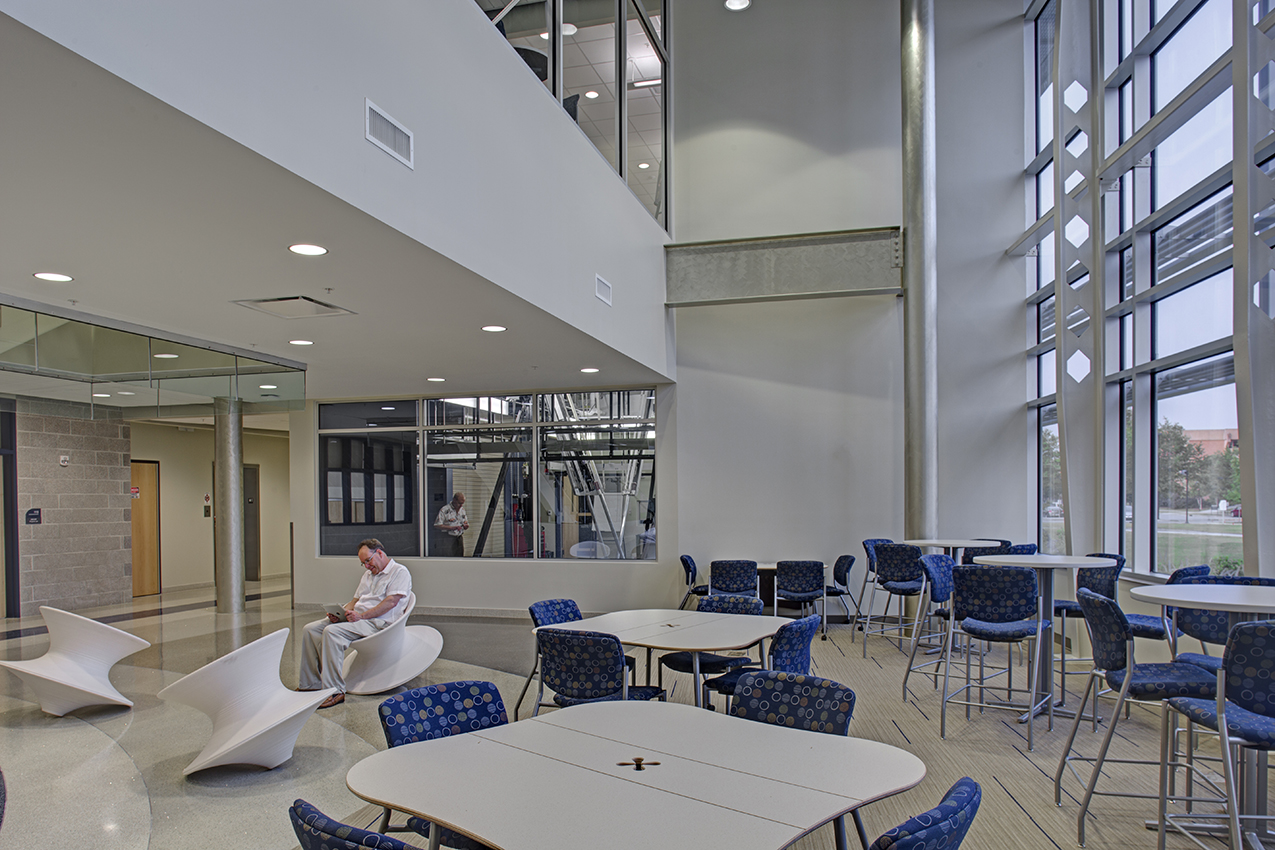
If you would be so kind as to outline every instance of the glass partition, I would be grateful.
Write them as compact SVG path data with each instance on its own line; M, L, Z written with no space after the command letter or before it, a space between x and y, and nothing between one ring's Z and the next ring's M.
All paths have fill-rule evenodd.
M322 436L319 441L321 502L320 527L320 555L352 555L360 540L370 537L381 539L391 557L410 557L420 555L418 493L418 432L408 431L369 435Z
M530 427L426 431L427 473L427 515L430 525L428 556L455 557L529 558L533 556L530 460L532 453L532 433Z

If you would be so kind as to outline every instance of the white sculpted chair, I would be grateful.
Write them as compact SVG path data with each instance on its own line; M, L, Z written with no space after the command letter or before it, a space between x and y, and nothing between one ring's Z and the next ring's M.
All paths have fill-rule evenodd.
M294 692L283 685L278 672L289 629L284 628L258 639L215 660L162 689L158 694L160 698L188 705L208 715L213 720L213 729L207 745L183 771L184 775L215 766L231 764L254 764L271 769L290 759L301 729L320 703L337 690L331 689L307 692Z
M375 694L393 689L421 674L439 657L444 640L437 630L428 626L407 626L408 619L416 604L415 593L410 593L404 613L390 625L372 635L353 641L350 646L351 653L345 659L343 671L347 692L355 694Z
M42 605L40 609L49 633L49 647L45 655L26 661L0 661L0 666L9 669L35 691L43 711L56 716L90 705L118 705L130 707L134 704L111 685L109 675L111 667L123 658L151 645L148 641L108 625L68 612Z

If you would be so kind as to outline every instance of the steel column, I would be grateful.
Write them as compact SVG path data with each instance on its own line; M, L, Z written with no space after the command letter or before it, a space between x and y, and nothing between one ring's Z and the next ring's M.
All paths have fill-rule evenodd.
M216 613L241 613L245 611L245 574L244 551L242 415L241 402L238 398L215 398L214 403L214 437L215 543Z

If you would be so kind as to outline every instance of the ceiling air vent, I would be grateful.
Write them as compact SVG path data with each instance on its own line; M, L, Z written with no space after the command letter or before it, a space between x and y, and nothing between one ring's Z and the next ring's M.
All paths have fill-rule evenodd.
M346 315L356 315L353 311L303 296L277 298L242 300L232 302L240 305L281 318L294 319Z
M595 275L596 280L595 289L595 294L597 298L608 305L612 305L612 285L599 275Z
M366 125L365 133L368 140L410 168L414 169L414 157L413 134L402 125L369 100L365 98Z

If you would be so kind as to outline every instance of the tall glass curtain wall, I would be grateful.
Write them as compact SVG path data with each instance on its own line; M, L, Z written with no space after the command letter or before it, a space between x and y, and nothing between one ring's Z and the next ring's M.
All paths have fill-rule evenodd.
M528 67L561 102L565 110L661 225L667 226L666 166L665 162L667 114L664 90L668 61L663 32L664 0L633 0L626 0L623 21L618 20L617 3L594 0L563 0L560 40L553 22L554 3L531 0L512 7L497 24L515 51L523 58ZM490 18L496 19L508 4L508 0L476 0ZM624 33L623 57L617 57L616 34ZM561 68L561 80L555 80L555 70ZM561 63L556 62L559 44Z
M1028 319L1036 344L1028 350L1037 378L1032 406L1039 408L1039 542L1043 552L1064 551L1059 439L1069 424L1058 419L1056 400L1059 382L1073 380L1055 355L1057 333L1076 330L1088 317L1055 316L1061 287L1080 285L1090 272L1082 267L1057 268L1058 233L1067 234L1054 200L1059 191L1076 196L1097 186L1102 193L1102 316L1105 437L1104 524L1137 572L1167 573L1183 565L1206 564L1223 571L1242 568L1242 511L1233 332L1232 237L1232 105L1229 68L1218 71L1219 60L1231 51L1232 0L1103 0L1090 32L1068 32L1059 20L1059 0L1035 4L1026 22L1034 51L1029 137L1035 139L1035 154L1026 171L1027 231L1018 246L1027 259ZM1059 178L1054 169L1055 150L1082 142L1078 137L1055 139L1054 117L1066 92L1057 79L1057 51L1079 49L1102 58L1103 88L1094 102L1102 111L1103 135L1091 173ZM1149 136L1138 131L1151 121L1171 130L1123 170L1111 168ZM1270 212L1258 220L1259 239L1275 240ZM1259 75L1254 92L1269 105L1268 80ZM1266 1L1252 6L1254 21L1261 21L1270 10ZM1188 90L1215 96L1178 97ZM1261 165L1269 174L1275 158Z
M362 538L379 537L394 556L529 558L655 559L654 389L574 393L526 394L465 398L357 402L319 405L320 555L348 555Z

